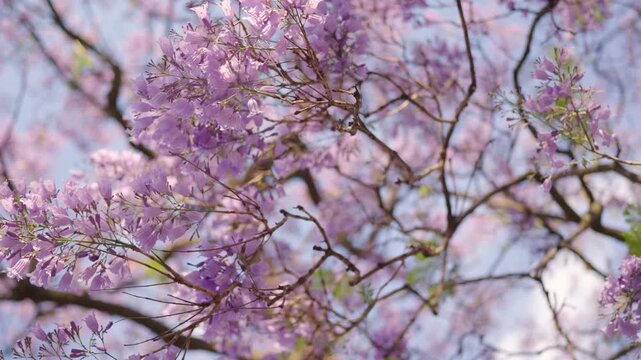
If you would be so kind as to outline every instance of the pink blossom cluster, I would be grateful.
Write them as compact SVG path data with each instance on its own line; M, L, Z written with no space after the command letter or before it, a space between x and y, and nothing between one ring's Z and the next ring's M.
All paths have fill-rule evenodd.
M614 136L606 128L607 122L611 115L611 111L594 101L594 90L583 86L581 82L583 74L565 49L554 49L554 56L538 60L531 77L539 81L535 95L526 98L523 104L524 109L531 115L531 119L538 127L538 138L539 146L537 160L540 165L556 171L568 165L568 161L561 158L558 152L560 145L564 143L581 147L588 151L597 153L601 150L601 146L608 147L614 142Z
M354 64L354 57L363 53L367 38L360 31L360 21L350 13L349 2L299 1L275 2L255 1L243 3L241 14L236 14L227 0L221 9L225 16L215 27L208 16L206 4L196 9L202 24L185 26L183 34L174 40L164 39L159 42L164 54L162 62L156 65L145 79L139 78L136 83L141 100L133 109L137 112L132 133L137 141L148 144L161 152L205 159L217 159L215 163L206 160L218 176L240 174L247 157L255 157L266 147L266 143L279 132L288 132L293 130L279 127L276 119L264 117L267 105L293 104L308 111L315 108L348 107L341 99L346 75L354 81L364 76L365 66ZM245 26L238 26L238 16L243 19Z
M495 5L462 0L439 4L422 0L242 0L193 1L194 7L181 9L194 19L157 43L159 55L138 79L128 80L150 48L147 31L138 30L121 55L92 26L93 16L76 16L71 1L5 0L0 17L22 14L20 22L8 21L0 30L24 35L70 93L68 105L88 117L115 119L131 150L100 150L90 155L88 172L74 172L61 187L41 178L49 164L47 157L21 151L20 144L38 145L50 151L61 145L42 129L10 138L0 151L0 300L13 307L18 299L40 325L13 330L9 338L31 327L30 333L15 343L13 355L28 358L103 358L165 360L191 356L190 350L204 350L223 358L371 358L490 357L513 353L583 355L585 346L604 339L597 326L588 331L572 322L574 314L586 315L583 306L563 307L566 289L556 285L566 269L605 276L586 240L595 235L632 242L609 220L626 199L599 185L615 177L631 187L641 182L618 139L609 130L612 114L584 79L590 77L567 50L606 23L613 0L500 0ZM627 257L618 276L608 278L599 303L612 316L606 332L636 339L641 328L639 258ZM175 1L154 0L139 7L151 29L161 16L169 29L182 16ZM508 86L517 95L510 108L523 131L515 131L491 102L491 95ZM86 150L93 145L81 134L94 133L93 140L111 138L92 120L79 127L69 122L65 131ZM518 81L534 53L547 47L551 38L562 48L535 63L531 73L536 86L530 93ZM549 319L530 331L527 322L540 319L538 304L527 311L515 299L541 303ZM99 312L71 322L79 307ZM549 189L558 180L552 194L540 194L540 180ZM619 344L590 353L598 358ZM114 330L122 318L134 327ZM617 157L605 152L617 140ZM629 22L620 26L633 35L636 28ZM504 337L516 326L527 330ZM112 2L100 1L106 13ZM541 27L548 26L542 45ZM535 165L529 163L536 145Z
M76 359L80 358L95 357L107 355L113 358L107 351L104 337L113 325L113 322L109 322L104 325L100 325L97 320L95 314L91 313L82 320L88 331L83 331L83 325L73 321L68 324L56 326L54 329L46 331L38 324L32 330L30 335L18 341L14 347L15 356L26 359L65 358Z
M634 256L627 256L624 260L619 269L620 275L608 277L601 294L599 301L600 305L610 312L611 318L605 330L609 334L611 335L620 333L634 340L639 339L639 331L641 331L641 308L639 305L641 302L641 258Z

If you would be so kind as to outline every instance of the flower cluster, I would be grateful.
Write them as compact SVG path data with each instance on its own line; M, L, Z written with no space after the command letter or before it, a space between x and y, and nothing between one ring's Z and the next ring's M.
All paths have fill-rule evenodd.
M539 83L535 96L527 97L523 104L524 109L528 111L531 120L535 120L539 128L538 135L539 147L537 161L539 165L556 171L570 164L558 156L557 150L562 141L583 148L587 151L599 154L602 146L608 147L613 143L614 137L605 127L605 123L611 116L610 110L594 101L594 90L582 86L581 81L584 76L565 49L555 49L552 57L538 60L532 75Z
M19 182L4 184L0 191L0 203L6 213L0 240L0 260L6 261L10 278L28 278L34 285L69 290L85 285L92 290L108 288L131 277L130 264L136 263L174 282L172 296L181 301L167 307L167 316L183 317L182 325L174 330L177 334L203 330L204 339L225 339L224 344L233 344L233 339L245 336L241 330L252 322L258 331L268 332L257 319L267 318L274 305L267 300L291 293L299 286L271 288L264 283L271 266L263 258L263 246L274 231L263 214L273 210L272 199L283 195L279 182L297 174L299 170L334 166L332 149L308 149L298 133L332 131L336 126L333 115L358 112L353 87L365 74L365 68L353 59L363 52L367 40L349 2L311 1L261 1L243 2L239 13L229 0L221 2L222 19L210 19L207 4L194 8L200 23L184 26L183 33L160 41L163 59L152 66L146 77L134 81L141 100L134 106L133 139L152 149L157 157L149 163L135 153L100 151L90 159L95 167L95 181L86 183L81 175L57 189L51 181L32 182L28 187ZM162 252L182 253L189 262L174 268L163 261ZM252 347L224 349L229 353L250 353ZM316 126L308 126L303 119L317 118ZM299 110L282 112L282 104Z
M641 306L639 306L641 299L641 258L634 256L628 256L624 260L620 268L620 273L618 277L608 277L599 300L599 304L612 312L612 317L606 328L606 332L609 334L619 333L625 335L634 340L638 339L639 331L641 331Z
M104 196L97 190L69 181L62 191L57 190L52 181L32 182L28 187L19 182L13 184L13 192L5 183L0 188L0 202L4 210L8 215L2 222L2 236L0 240L0 259L7 260L9 277L21 279L28 274L32 283L39 286L55 285L59 288L65 290L73 287L72 281L81 279L95 289L111 284L110 274L121 276L128 274L128 266L125 261L116 257L108 259L104 256L104 248L90 240L98 238L102 234L111 232L109 218L101 217L97 210L112 199L108 189L103 189Z
M208 15L207 5L195 8L202 24L185 26L182 35L160 41L164 56L161 62L153 67L145 79L141 78L135 81L141 100L134 108L136 114L132 134L137 141L148 144L163 153L217 161L207 161L217 176L239 175L251 158L256 158L264 150L269 139L291 131L291 127L278 130L275 126L267 126L266 121L280 123L275 119L266 117L266 112L279 112L273 106L292 105L300 109L294 115L320 108L348 109L351 105L342 101L342 89L348 79L354 84L356 79L364 76L364 66L355 64L354 57L363 53L366 39L360 29L360 21L351 13L349 2L302 1L272 2L261 1L242 3L240 15L233 11L230 1L224 1L220 7L225 17L215 25Z
M114 323L109 322L103 326L98 323L95 314L91 313L82 320L88 331L83 331L83 326L73 321L66 325L58 326L50 331L46 331L38 325L33 328L30 336L27 336L17 342L13 348L14 354L17 358L32 359L58 358L83 359L91 357L109 356L113 358L108 352L105 345L105 336Z
M109 288L131 278L130 264L137 263L175 282L173 296L182 299L184 305L169 306L166 311L188 314L184 323L187 330L203 325L206 338L225 338L238 335L245 323L244 316L252 311L238 313L245 307L266 308L264 296L259 287L263 285L263 276L268 269L261 258L261 246L271 231L259 210L269 208L268 201L253 199L192 168L190 164L178 166L167 160L164 168L161 158L150 168L143 167L125 175L121 173L122 167L135 159L102 152L93 158L103 179L85 185L79 179L67 182L62 189L57 189L51 181L32 182L28 187L19 182L0 186L0 203L5 213L0 240L0 260L6 260L8 277L17 279L28 278L33 285L68 291L85 286L92 290ZM181 276L155 253L176 246L195 260L190 269ZM198 228L205 239L194 242ZM86 324L93 329L94 321ZM192 316L196 310L201 316Z
M536 62L532 74L537 86L530 94L520 87L510 109L528 131L525 136L511 136L485 94L519 79L519 71L537 45L541 25L565 47L576 39L568 34L598 26L606 15L610 0L498 0L511 11L459 1L442 9L424 0L357 1L353 0L223 0L194 2L192 21L159 41L160 56L133 83L126 80L133 71L114 46L103 47L100 36L81 31L87 19L66 23L72 7L32 0L41 20L22 16L23 25L79 103L90 103L93 115L113 117L131 137L132 151L98 151L89 158L93 169L86 174L74 172L66 183L22 180L18 141L7 140L0 190L0 292L0 298L29 301L29 314L43 321L54 304L91 307L147 330L132 340L137 348L126 354L109 355L102 337L113 325L100 323L94 314L62 326L43 325L17 343L13 353L21 357L120 358L132 360L176 359L188 351L209 351L223 358L323 358L334 356L385 359L427 358L480 351L490 357L498 351L487 336L502 333L492 313L504 304L498 301L517 283L534 277L550 305L561 294L549 287L547 278L561 253L577 258L598 273L581 246L566 254L557 245L571 245L576 237L558 240L561 235L592 230L617 237L618 231L599 221L605 192L593 187L602 171L635 182L634 171L614 165L621 160L605 152L615 139L607 129L610 111L596 101L596 91L584 86L583 72L565 49ZM636 339L641 328L639 257L626 258L619 277L608 279L600 304L613 310L609 331ZM573 186L558 186L553 197L561 212L531 182L564 169L560 177L579 180L591 204L588 214ZM59 60L59 52L46 53L58 40L41 37L40 23L50 23L63 39L74 41L72 62ZM580 336L549 306L568 354L593 338ZM156 0L141 7L149 17L166 16L170 27L184 15ZM519 24L504 20L514 9L531 18L526 45L513 41ZM39 157L22 163L40 178L47 158ZM537 142L536 177L522 171ZM521 261L524 252L535 248L541 257L535 268ZM10 2L0 13L19 14L28 2ZM526 51L514 70L512 44ZM118 108L132 95L138 96L130 111ZM416 347L416 337L428 334L431 341ZM147 302L123 302L124 295ZM582 159L587 170L573 168ZM476 265L491 265L487 274ZM53 150L58 141L43 143Z
M86 184L71 180L66 183L63 189L58 190L51 181L33 182L27 187L20 183L15 183L13 192L5 183L0 190L1 203L8 216L3 222L4 233L0 239L1 258L7 260L9 277L23 278L28 272L32 283L39 286L52 285L51 281L58 276L60 281L53 283L62 289L70 289L74 280L82 280L95 290L111 285L114 279L126 280L128 272L127 251L146 253L159 242L173 242L184 234L203 217L200 212L177 204L176 196L189 195L189 190L176 186L175 190L167 181L168 174L157 168L141 175L132 181L129 188L114 194L110 183L103 181Z

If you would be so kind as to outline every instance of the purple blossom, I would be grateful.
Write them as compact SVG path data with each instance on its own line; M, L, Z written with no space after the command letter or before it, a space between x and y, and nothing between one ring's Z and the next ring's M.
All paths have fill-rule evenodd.
M540 82L535 95L526 97L523 103L523 108L531 113L530 126L537 124L543 127L539 132L537 140L539 145L536 158L538 165L556 172L567 165L566 161L560 159L558 152L558 145L560 140L568 141L572 145L577 145L598 153L599 145L608 146L613 143L613 136L605 127L605 122L610 116L609 109L602 110L600 105L593 104L593 90L584 87L580 82L584 74L574 65L568 51L561 49L556 49L552 58L546 58L538 60L532 77ZM548 175L543 187L548 189L551 184L551 179Z
M641 300L641 258L634 256L627 256L623 261L619 270L620 273L618 277L608 277L600 296L599 304L612 312L611 319L605 330L609 334L621 333L632 339L637 339L639 331L641 330L641 308L639 304Z
M98 334L100 329L99 325L94 313L90 313L87 317L85 317L84 321L89 329L95 334Z

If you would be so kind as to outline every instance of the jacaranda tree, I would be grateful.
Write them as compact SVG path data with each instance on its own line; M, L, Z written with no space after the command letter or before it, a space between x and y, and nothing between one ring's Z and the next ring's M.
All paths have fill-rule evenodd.
M641 2L633 0L217 0L186 3L170 0L1 0L0 5L0 76L4 77L0 106L0 343L6 358L59 359L491 359L499 358L602 359L633 358L641 338L641 177L638 117L641 94Z

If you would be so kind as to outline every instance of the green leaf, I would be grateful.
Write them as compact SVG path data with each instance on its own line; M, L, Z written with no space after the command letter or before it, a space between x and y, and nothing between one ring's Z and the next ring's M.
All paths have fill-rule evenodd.
M630 224L630 231L623 234L624 239L627 246L630 254L637 256L641 256L641 206L637 205L628 205L628 207L624 210L624 214L626 223Z
M634 233L630 232L628 233L624 233L623 236L626 244L631 255L640 256L641 256L641 238L638 233Z
M423 263L430 259L426 256L421 252L420 252L416 255L416 259L420 262Z
M432 194L433 193L433 189L431 186L427 185L421 185L419 189L418 194L420 198L424 198Z
M337 299L342 300L346 297L353 294L354 291L352 286L350 286L348 277L347 276L343 276L339 282L336 285L333 291L333 294Z
M307 342L305 338L303 337L297 337L294 348L295 351L301 351L305 349L307 345Z
M334 277L332 271L325 269L319 269L313 274L311 284L311 288L315 290L322 290L325 286L332 287L334 282Z
M556 105L564 109L567 107L567 99L565 98L558 98L555 103L556 103Z
M370 283L362 284L359 288L359 293L363 299L363 301L367 304L371 304L374 300L374 291Z
M419 283L424 282L426 279L425 274L426 270L422 267L417 267L412 270L407 274L405 278L406 282L410 285L415 285Z
M165 270L162 264L152 259L146 263L147 267L145 269L145 274L148 276L160 279L164 279L166 277L160 273Z
M92 59L87 50L80 42L76 41L74 44L72 52L72 62L71 71L72 79L77 79L81 75L83 71L89 68L93 65Z

